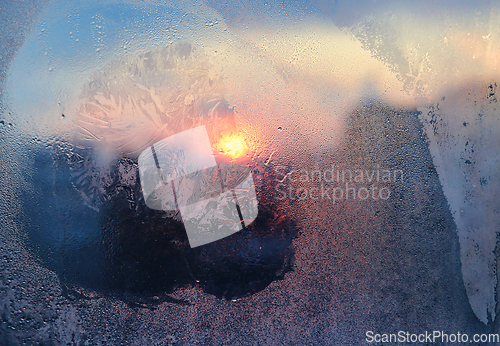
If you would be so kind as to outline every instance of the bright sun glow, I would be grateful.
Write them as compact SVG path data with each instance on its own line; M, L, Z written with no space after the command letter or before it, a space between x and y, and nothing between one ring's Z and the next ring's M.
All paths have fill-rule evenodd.
M239 134L225 134L221 139L218 144L218 148L220 153L228 156L232 159L236 159L242 156L248 149L243 136Z

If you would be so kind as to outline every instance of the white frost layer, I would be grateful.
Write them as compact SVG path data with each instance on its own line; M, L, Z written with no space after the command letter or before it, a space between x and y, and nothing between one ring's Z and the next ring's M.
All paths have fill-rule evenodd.
M466 87L448 92L445 100L435 104L419 108L421 118L430 142L430 148L438 174L457 226L461 250L462 274L471 306L478 318L485 324L495 319L497 274L495 249L500 222L500 184L498 180L500 172L500 109L496 92L496 84L492 81Z
M497 282L496 274L497 258L495 253L499 224L499 174L498 170L500 127L498 122L497 99L495 82L500 82L500 9L497 3L479 1L460 6L442 3L404 3L375 11L352 26L351 30L375 56L391 65L404 85L404 90L412 95L421 112L421 119L428 137L433 160L456 223L461 250L462 273L471 307L482 322L486 323L495 317L497 305L495 297Z

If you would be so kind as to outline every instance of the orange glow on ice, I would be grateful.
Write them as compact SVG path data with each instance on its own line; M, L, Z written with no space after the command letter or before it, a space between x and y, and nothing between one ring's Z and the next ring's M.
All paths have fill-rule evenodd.
M248 147L244 137L240 134L228 133L229 134L224 134L218 144L218 149L219 153L228 157L232 160L236 160L248 152Z

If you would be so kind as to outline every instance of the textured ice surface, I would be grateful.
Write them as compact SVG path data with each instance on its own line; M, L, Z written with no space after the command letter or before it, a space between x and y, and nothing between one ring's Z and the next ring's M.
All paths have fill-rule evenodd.
M454 214L458 235L447 205L463 204L463 195L443 179L449 177L470 194L471 201L482 197L487 204L494 190L471 186L466 178L495 186L495 170L469 151L465 170L452 143L464 144L461 135L469 136L480 156L494 149L494 140L486 136L494 118L459 130L453 114L432 108L442 99L454 100L446 91L478 89L477 100L482 101L496 66L496 12L488 5L475 8L429 4L417 8L401 6L388 8L365 2L346 13L343 2L331 11L322 11L323 2L283 4L217 3L218 13L201 3L166 6L158 2L130 3L112 1L101 4L66 5L56 1L46 7L11 65L4 95L0 129L1 219L1 317L0 344L67 342L101 344L331 344L350 345L363 344L366 330L391 331L459 330L467 333L498 332L498 324L483 325L474 316L474 311L484 323L491 316L494 258L489 255L494 233L491 228L465 233L460 224L480 223L474 217L486 215L483 226L495 221L490 212L474 213L481 203L472 204L462 220ZM109 124L121 125L83 138L77 110L91 97L117 109L117 98L104 96L115 77L122 75L121 62L147 69L148 54L164 51L181 42L190 42L223 79L225 100L235 108L237 122L256 147L255 180L268 207L255 229L239 238L191 253L185 251L185 238L174 215L156 214L140 204L134 148L146 143L151 132L139 132L137 139L126 132L141 119L112 112ZM407 180L392 187L393 198L384 203L291 201L288 205L272 205L272 196L261 191L272 190L274 163L293 169L385 165L404 170ZM153 96L154 74L131 74L121 81L133 95ZM426 104L421 115L432 149L451 162L449 166L433 163L417 113L400 108ZM426 120L430 110L441 120L439 128L455 128L449 136L434 139ZM465 122L472 122L481 106L491 116L493 105L472 106ZM340 30L324 15L333 15L337 23L350 25ZM179 92L179 106L195 99ZM102 290L106 279L116 291ZM293 239L293 230L293 220L301 230ZM466 260L460 265L459 241ZM483 172L491 172L491 180L481 180ZM18 38L16 29L4 35ZM459 269L466 281L467 299ZM91 81L105 81L92 89ZM256 293L234 302L228 300Z
M499 68L500 44L499 7L485 2L479 2L473 5L450 6L445 14L439 10L430 11L426 5L414 9L407 5L363 19L352 27L353 32L375 56L391 65L404 83L404 88L414 97L429 143L434 162L456 223L461 247L462 273L470 303L478 318L485 323L494 320L498 312L496 293L497 289L497 240L500 223L499 212L500 205L499 168L500 129L497 88L497 84L500 79Z
M23 192L25 214L22 221L37 252L47 266L58 274L63 284L77 284L102 292L171 292L181 287L195 285L220 298L236 299L258 292L290 270L293 259L292 241L297 230L284 205L276 206L272 187L261 182L274 174L268 161L269 155L279 147L276 124L289 116L293 94L286 90L284 79L247 44L228 32L222 19L207 7L181 7L175 4L146 4L140 7L129 3L110 3L80 6L76 13L57 3L51 3L41 15L40 21L12 64L6 84L7 98L16 122L16 131L20 139L30 142L31 154L22 161L25 166L27 183ZM236 184L235 196L242 201L240 213L250 222L244 230L215 244L195 251L189 248L184 227L175 211L155 211L146 209L138 178L138 156L148 146L181 131L204 124L210 128L210 138L234 125L236 117L251 163L245 169L248 184L254 174L259 177L258 190L261 214L257 215L248 202L254 195L244 196L245 189ZM222 170L222 178L230 183L240 171ZM169 169L171 163L159 146L157 159ZM50 8L63 10L64 15L54 18ZM91 36L83 36L81 25L91 28ZM338 135L340 129L334 128L324 132ZM231 211L241 225L237 208ZM220 25L213 27L206 24L220 20ZM75 19L66 24L64 14ZM42 77L31 81L32 74ZM277 99L287 100L282 105ZM217 211L228 212L227 207Z
M117 154L136 157L148 146L162 139L209 121L224 121L221 114L215 115L210 103L223 102L224 86L221 75L216 72L214 67L200 51L201 49L187 42L181 42L150 50L145 53L114 62L94 75L83 88L74 120L78 127L75 141L84 145L100 145L113 151Z
M496 313L497 259L497 240L500 224L500 109L498 105L497 84L493 81L490 83L477 83L451 90L441 101L426 107L420 107L422 121L430 141L430 149L457 226L461 249L462 271L467 292L472 307L480 320L486 323L495 319Z

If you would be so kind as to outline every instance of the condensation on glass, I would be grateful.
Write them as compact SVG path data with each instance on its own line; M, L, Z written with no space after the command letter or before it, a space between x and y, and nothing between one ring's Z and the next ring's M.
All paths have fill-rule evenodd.
M281 316L298 316L300 311L315 311L297 321L295 338L305 338L308 322L332 319L348 331L338 310L354 313L373 308L373 320L360 325L367 328L387 312L394 328L402 328L384 297L393 294L399 305L408 297L422 297L420 287L451 311L456 311L438 299L453 276L465 286L466 300L477 319L489 328L498 325L498 245L500 185L500 121L498 103L500 40L500 7L486 2L463 4L360 1L356 6L318 1L288 4L244 1L225 3L116 1L75 3L56 1L46 4L9 67L2 96L0 131L4 154L4 186L18 186L17 203L3 202L2 213L19 216L14 223L27 238L26 246L60 281L66 296L70 287L94 292L91 301L118 292L119 300L136 307L155 307L166 301L188 307L191 299L206 308L237 309L230 301L253 305L241 314L253 315L257 310L264 322L271 301L280 301ZM348 344L355 339L318 333L317 340ZM453 236L457 237L459 273L454 272ZM425 280L415 273L399 274L401 268L425 272ZM385 187L386 199L369 193ZM466 327L465 313L456 318ZM457 315L443 312L450 322ZM405 315L402 319L410 324L416 321ZM189 341L202 340L197 333ZM392 180L392 172L403 172Z

